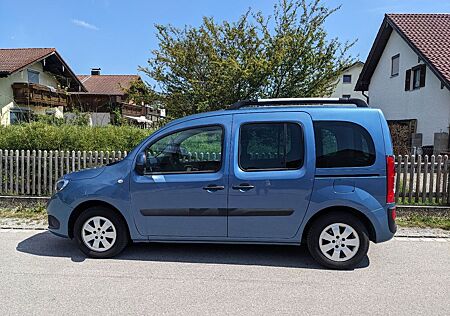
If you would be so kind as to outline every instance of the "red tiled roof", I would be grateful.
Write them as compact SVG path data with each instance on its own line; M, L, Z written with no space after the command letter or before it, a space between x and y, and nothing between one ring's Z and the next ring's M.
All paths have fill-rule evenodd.
M83 84L86 88L89 94L96 94L119 95L124 95L123 89L127 89L132 81L137 80L140 78L138 75L78 75L78 77Z
M440 80L450 89L450 14L386 14L382 24L381 25L368 57L357 82L355 90L360 91L368 91L370 80L392 32L394 29L405 40L416 53L427 65Z
M450 14L387 14L387 16L395 25L398 29L423 56L429 63L433 65L440 74L448 81L450 81Z
M55 48L16 48L12 49L0 49L0 73L8 75L17 71L43 58L56 51Z

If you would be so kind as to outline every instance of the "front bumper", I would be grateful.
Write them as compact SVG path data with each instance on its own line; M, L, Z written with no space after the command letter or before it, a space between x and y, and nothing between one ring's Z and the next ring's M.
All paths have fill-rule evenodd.
M59 198L58 193L54 194L47 204L47 211L49 222L48 230L53 233L59 236L64 237L69 237L68 230L68 225L70 216L73 209Z

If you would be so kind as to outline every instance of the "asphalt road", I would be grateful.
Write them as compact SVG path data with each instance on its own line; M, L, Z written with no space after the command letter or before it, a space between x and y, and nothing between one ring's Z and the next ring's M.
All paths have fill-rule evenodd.
M72 242L42 231L0 230L0 315L19 314L87 314L92 315L115 314L173 314L194 315L241 314L245 315L280 314L317 314L346 315L359 314L448 315L450 310L450 240L397 239L383 244L371 245L368 257L359 268L352 271L335 271L325 270L315 264L304 247L231 245L169 244L132 245L118 259L102 260L85 259Z

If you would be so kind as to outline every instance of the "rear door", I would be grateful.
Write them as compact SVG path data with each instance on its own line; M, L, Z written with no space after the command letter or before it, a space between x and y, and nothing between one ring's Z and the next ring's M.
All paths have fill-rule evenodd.
M312 131L312 122L310 116L303 112L272 112L264 113L233 114L233 149L230 169L228 211L228 237L235 238L288 239L295 235L306 213L312 191L314 178L314 137Z

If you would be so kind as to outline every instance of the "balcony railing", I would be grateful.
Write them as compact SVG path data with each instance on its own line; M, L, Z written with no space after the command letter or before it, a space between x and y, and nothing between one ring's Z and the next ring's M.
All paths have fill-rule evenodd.
M60 89L52 89L46 86L38 84L32 83L13 83L12 86L13 90L13 94L15 102L19 105L48 106L52 107L61 106L67 106L67 95L65 91Z

